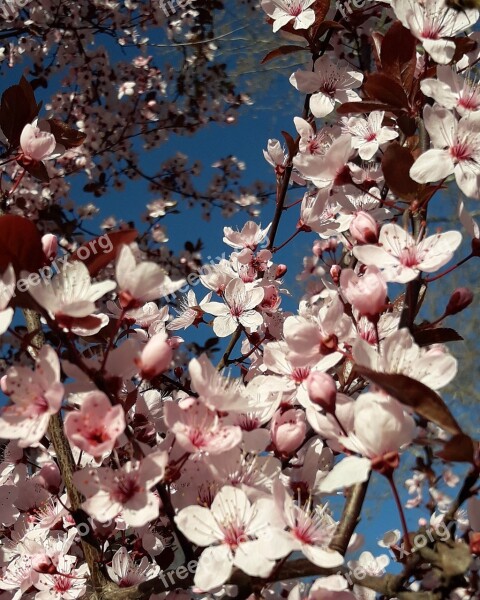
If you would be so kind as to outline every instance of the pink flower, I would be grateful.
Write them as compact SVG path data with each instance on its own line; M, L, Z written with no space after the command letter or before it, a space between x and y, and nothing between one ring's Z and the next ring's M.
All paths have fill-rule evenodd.
M226 337L232 334L240 324L249 330L254 331L263 323L263 316L257 311L253 309L262 302L264 295L264 289L260 287L248 289L241 279L233 279L225 288L224 296L225 304L216 302L209 302L203 305L203 309L208 313L215 315L213 326L213 330L218 337Z
M378 462L386 456L400 452L403 447L411 443L415 435L416 427L414 419L405 411L400 403L394 399L381 394L371 393L364 393L355 401L354 412L353 430L348 432L348 436L339 436L338 440L345 448L362 456L349 456L336 464L330 473L319 483L320 492L328 493L366 480L372 467L372 461ZM376 427L371 427L374 422Z
M143 557L138 565L134 563L126 548L122 545L115 553L113 557L111 566L107 566L107 570L110 577L121 588L133 586L153 578L159 574L161 568L156 564L149 563L147 557Z
M480 88L477 82L468 78L464 78L459 74L450 66L437 66L437 79L428 78L421 81L421 90L425 95L434 99L436 103L445 108L450 110L455 108L460 115L465 116L471 111L476 111L480 109Z
M24 158L31 161L41 161L55 158L61 155L64 150L60 145L57 149L57 143L53 134L48 131L43 130L37 126L37 120L34 123L25 125L20 136L20 145ZM41 126L50 128L47 123L42 122Z
M156 263L149 261L137 262L132 250L129 246L125 245L121 248L117 259L115 271L115 276L118 283L120 302L123 308L138 308L148 301L155 300L174 293L185 285L185 280L172 281L161 267Z
M108 398L104 393L97 391L92 391L84 397L79 411L71 412L66 416L64 423L65 432L71 443L82 450L95 457L101 457L104 453L112 451L117 438L124 430L126 425L124 411L121 405L112 406Z
M316 0L262 0L261 4L262 8L273 20L273 32L276 32L288 23L293 20L293 25L294 29L308 29L315 21L315 13L313 9L309 8Z
M343 269L340 276L340 284L342 292L349 303L363 316L368 316L372 317L378 315L385 307L387 292L387 285L379 269L374 266L369 266L361 277L358 277L352 269Z
M335 382L331 376L326 373L312 371L309 375L306 383L309 397L312 402L322 408L328 413L334 414L336 402L337 390Z
M318 118L325 117L333 111L336 102L341 103L361 100L357 93L353 89L360 87L363 80L363 74L353 70L345 63L341 61L333 62L328 56L324 55L315 61L314 71L307 71L299 70L290 76L290 82L297 90L310 95L310 109L313 115Z
M203 305L211 300L212 292L208 293L198 304L195 293L193 290L189 290L186 299L184 298L179 302L181 310L177 311L179 316L166 325L167 330L177 330L182 328L185 329L191 325L197 326L202 320L204 312L203 309Z
M289 455L295 452L300 446L305 438L307 428L305 418L305 412L300 409L291 409L284 412L280 409L273 416L270 429L272 441L277 451L283 455Z
M14 294L15 288L15 271L10 263L8 267L0 278L0 335L2 335L9 327L13 317L14 309L8 306L9 303Z
M198 398L187 398L178 404L172 401L164 403L164 416L166 425L175 436L178 444L187 452L198 455L205 453L214 455L223 453L239 445L242 439L241 427L224 425L215 411L211 410Z
M300 551L314 564L321 567L331 568L338 567L344 562L343 556L338 552L329 549L329 544L335 531L335 522L328 514L325 506L319 506L312 509L309 502L305 508L297 506L281 482L277 480L274 484L274 496L278 511L284 524L288 529L282 533L282 540L277 542L276 554L280 552L287 554L291 552Z
M259 225L252 221L248 221L242 228L241 232L235 231L229 227L224 227L224 237L223 239L224 243L233 248L241 249L246 248L255 251L258 245L264 241L272 224L269 224L263 231Z
M352 135L352 147L358 150L358 154L362 160L370 160L382 145L391 140L398 137L398 133L391 127L382 127L384 115L384 111L372 111L367 119L359 117L343 118L343 131Z
M457 121L456 117L448 110L435 105L433 108L427 105L424 109L424 122L434 147L421 155L415 162L409 171L412 179L420 183L435 182L454 174L458 186L466 196L479 199L480 195L480 112L471 113Z
M35 372L23 366L9 368L3 386L13 403L2 409L0 416L0 427L3 436L9 439L19 439L18 445L23 448L27 447L40 441L47 431L50 416L57 413L60 409L64 392L64 388L60 381L60 366L57 354L51 346L44 346L39 352Z
M357 246L353 248L353 253L357 259L367 266L375 266L382 270L384 278L388 281L400 283L406 283L416 278L421 271L430 273L434 272L451 260L455 251L463 239L459 232L453 231L432 235L418 242L407 232L397 224L388 224L383 226L380 233L378 245L369 245Z
M203 506L189 506L180 511L175 520L181 532L197 546L208 546L200 556L194 582L203 591L211 590L225 583L231 575L234 566L254 577L268 577L275 564L275 559L281 557L275 552L277 539L281 540L282 526L274 508L273 500L269 498L261 498L252 504L242 490L225 485L215 497L209 509ZM275 557L267 558L267 548L269 556Z
M74 473L74 483L82 494L86 497L86 501L82 504L83 509L92 517L104 523L120 515L128 527L140 527L157 518L159 514L160 501L157 495L150 491L153 486L163 479L168 459L167 452L157 451L144 458L141 462L128 462L120 469L114 470L107 467L101 467L97 469L84 469Z
M349 226L350 232L358 244L375 244L378 240L378 229L379 229L376 219L370 214L363 211L358 211L351 221Z

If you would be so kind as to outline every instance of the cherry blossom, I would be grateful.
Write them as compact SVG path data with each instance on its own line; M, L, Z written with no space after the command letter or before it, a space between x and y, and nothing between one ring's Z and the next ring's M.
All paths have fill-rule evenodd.
M65 389L60 381L60 366L57 354L51 346L44 346L39 353L34 372L23 366L13 367L9 369L2 385L3 389L10 398L12 404L3 408L0 414L0 424L5 437L18 440L18 446L25 448L40 441L47 429L51 414L56 414L60 409Z
M427 105L424 110L425 126L431 138L434 148L428 150L417 159L410 170L410 176L416 181L423 183L441 180L454 173L457 184L463 193L469 197L480 198L480 170L478 166L480 159L479 149L480 145L480 112L471 113L457 121L452 112L437 105L432 108Z
M315 13L313 9L309 7L313 4L315 0L262 0L261 5L263 9L273 20L273 32L276 32L285 25L293 20L293 25L294 29L307 29L315 22Z
M274 507L273 499L268 498L260 499L252 504L244 492L230 486L224 486L215 497L210 509L200 506L189 506L180 511L175 519L180 530L198 546L209 546L201 554L195 576L195 584L202 590L211 590L227 581L234 567L239 568L250 576L267 577L275 565L275 558L268 558L265 551L269 549L268 555L278 558L276 550L285 555L284 548L279 549L277 545L282 539L281 534L283 527Z
M470 111L476 111L480 109L480 90L476 82L467 77L463 77L450 66L437 66L437 79L431 78L423 79L421 83L421 89L424 94L434 99L436 103L445 108L450 110L455 108L460 115L464 116L468 115Z
M451 231L430 236L418 242L406 231L397 224L388 224L383 226L380 232L378 245L369 245L357 246L353 248L353 253L357 259L368 266L376 266L381 270L386 281L405 283L416 278L420 272L435 272L450 261L461 242L462 238L460 233L456 231Z
M11 264L10 264L3 274L0 279L0 335L4 333L9 327L13 317L14 309L8 306L9 303L14 294L15 284L15 273Z
M248 289L241 279L233 279L226 287L224 293L224 298L225 304L216 302L211 302L205 303L203 308L207 313L215 315L213 323L213 329L216 335L220 337L225 337L232 334L236 329L240 325L250 330L255 331L263 322L262 316L258 311L254 310L261 302L264 296L264 289L260 287Z
M159 514L160 500L150 489L163 478L168 459L166 452L158 451L149 455L140 462L128 462L120 469L116 470L106 467L78 471L74 475L75 484L86 499L82 506L89 515L101 522L105 522L116 517L120 516L128 526L140 527L157 518Z
M66 434L72 444L94 457L100 457L106 452L111 452L118 437L125 429L125 417L122 405L112 406L106 395L100 392L91 392L84 397L79 411L71 412L66 416L64 423Z
M149 563L147 558L144 556L138 565L134 563L131 557L128 553L125 547L121 547L115 553L112 560L112 565L107 567L108 572L112 580L121 587L129 587L157 576L160 571L159 565Z
M53 134L50 131L48 123L44 121L38 123L35 120L34 123L25 125L20 136L20 145L22 153L22 159L35 162L57 158L66 150L62 146L58 145Z
M315 117L324 117L330 114L334 109L336 102L360 101L360 97L353 90L361 86L364 77L361 73L349 68L347 64L341 61L334 62L325 54L316 60L313 71L298 70L290 77L290 81L296 89L307 94L311 94L310 101L310 110Z
M470 9L459 11L447 7L444 0L427 0L423 3L415 3L408 0L392 0L391 5L397 17L405 27L410 29L411 33L422 42L426 52L439 64L447 64L452 60L455 50L455 43L445 38L452 37L470 27L478 20L478 11Z
M253 221L250 221L245 224L240 232L232 230L229 226L224 228L224 235L223 242L233 248L243 249L246 248L255 251L258 245L262 243L265 239L271 226L271 223L264 229L263 229Z
M205 453L214 455L222 453L235 447L241 442L242 434L240 427L225 425L215 412L211 410L198 399L194 398L183 399L179 405L174 402L166 402L164 409L164 416L166 424L175 436L178 443L186 452L192 453L192 455Z
M359 157L365 160L370 160L382 145L389 141L398 137L398 133L391 127L382 125L385 113L382 111L372 111L367 119L357 117L353 117L343 120L343 131L352 135L352 147L358 150Z

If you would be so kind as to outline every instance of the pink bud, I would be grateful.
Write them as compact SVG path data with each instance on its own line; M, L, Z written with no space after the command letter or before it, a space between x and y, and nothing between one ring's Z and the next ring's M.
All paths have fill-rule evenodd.
M445 310L445 316L450 315L456 314L460 312L470 305L473 300L473 293L470 289L465 287L461 287L456 289L452 294Z
M378 225L374 218L369 214L363 211L359 211L350 224L350 232L358 244L374 244L378 242Z
M50 157L53 153L56 147L56 141L54 135L48 132L40 130L40 128L32 124L26 124L23 129L20 136L20 146L25 158L34 161L41 161Z
M60 490L62 479L58 466L53 462L51 462L44 465L41 469L37 476L35 477L35 481L52 494L58 494Z
M351 305L363 315L369 317L373 317L379 314L384 309L387 292L387 285L381 273L377 267L373 266L369 266L362 277L358 277L352 269L344 269L341 274L340 279L341 290L344 296Z
M331 376L325 373L316 371L311 371L306 382L307 389L310 400L321 407L328 413L335 414L336 398L337 390L335 382Z
M43 236L41 240L42 244L43 252L46 258L49 262L53 262L57 254L58 245L58 241L56 236L52 234L47 234Z
M0 388L2 392L6 395L9 395L9 393L7 385L7 377L5 374L0 380Z
M151 379L168 369L172 360L173 354L173 350L168 342L166 333L162 332L153 336L145 346L138 362L141 377L145 379Z
M275 279L278 279L282 277L287 271L287 266L283 264L279 264L277 267L275 275Z
M273 415L271 426L271 439L276 449L280 454L287 455L292 454L301 445L305 438L306 432L305 414L304 410L290 409L284 412L280 409Z
M340 265L335 264L331 266L330 270L330 274L334 283L338 285L342 269L341 269Z

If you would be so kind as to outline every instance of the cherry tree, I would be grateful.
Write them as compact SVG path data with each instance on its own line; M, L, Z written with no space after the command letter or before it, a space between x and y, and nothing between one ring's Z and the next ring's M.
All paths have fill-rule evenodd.
M138 600L151 598L338 599L458 600L479 597L480 515L480 452L473 432L457 420L446 386L461 387L454 342L463 338L447 321L474 303L472 290L451 285L451 276L480 254L479 227L467 208L480 198L479 101L475 73L478 60L477 9L452 7L442 0L371 2L361 7L330 6L330 0L266 0L238 5L269 26L275 47L262 58L265 64L293 55L302 62L288 77L299 104L282 106L280 139L265 140L264 158L271 169L271 182L239 185L241 166L235 157L218 158L219 173L203 191L196 188L190 175L201 168L182 155L173 156L151 175L142 166L143 155L164 143L170 134L192 134L212 122L232 123L250 102L216 52L226 6L221 2L42 2L10 4L0 31L2 66L19 75L1 96L2 165L0 217L0 325L2 348L0 435L4 440L0 470L0 598ZM161 218L197 202L208 216L213 206L246 212L242 230L223 227L224 259L204 265L200 247L189 243L179 256L167 248ZM75 185L98 198L123 186L126 180L146 180L157 199L146 203L147 227L111 219L91 234L83 223L95 205L75 207L71 195ZM285 309L288 251L308 233L312 249L296 279L307 283L294 312ZM384 482L394 509L385 514L382 540L369 539L356 529ZM447 230L437 229L434 216L448 189L461 196ZM159 65L149 49L162 45L162 28L180 63ZM419 313L436 280L442 280L450 297L427 305L432 314ZM287 213L296 225L285 240L278 240ZM56 90L44 107L38 98L44 87Z

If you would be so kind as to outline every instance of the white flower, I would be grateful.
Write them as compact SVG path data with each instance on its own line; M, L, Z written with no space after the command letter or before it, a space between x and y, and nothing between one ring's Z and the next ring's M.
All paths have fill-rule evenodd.
M421 81L421 91L427 96L432 98L441 106L448 109L456 109L458 113L463 116L467 115L470 111L476 111L480 109L480 87L476 81L463 77L455 71L455 69L449 66L437 66L437 79L429 78Z
M264 295L264 288L259 287L248 290L241 279L233 279L225 288L224 296L225 304L216 302L208 302L203 305L203 310L208 313L215 315L213 326L215 334L219 337L225 337L231 335L236 329L239 324L251 330L256 330L263 322L263 316L257 311L253 309L262 302Z
M273 20L273 32L277 32L281 28L288 23L293 20L293 25L294 29L308 29L315 21L315 13L313 9L309 8L316 0L262 0L261 4L262 8Z
M278 553L277 537L283 551L282 532L283 525L278 516L272 499L262 498L251 504L243 490L225 485L215 497L210 509L202 506L189 506L180 511L175 520L181 532L197 546L208 546L200 557L195 576L195 585L205 591L211 590L226 582L230 576L234 565L249 575L259 577L267 577L276 563L274 559L286 554ZM275 558L267 558L267 554Z
M314 72L299 70L290 76L290 83L298 90L307 94L311 94L310 103L310 109L313 115L318 118L325 117L334 110L335 102L342 103L352 101L360 101L361 99L353 89L360 87L363 80L363 74L353 70L345 63L341 61L334 62L325 55L315 61Z
M419 157L410 169L410 175L412 179L420 183L435 182L454 174L457 184L464 194L470 197L480 199L480 112L471 113L457 121L452 112L435 104L433 108L427 105L424 110L424 116L425 126L430 136L434 148L428 150Z
M359 156L364 160L370 160L378 150L381 145L397 137L398 133L391 127L382 127L384 115L384 111L372 111L367 119L359 117L343 118L343 131L352 135L352 147L358 150Z
M407 232L396 224L388 224L383 226L380 233L378 245L369 245L357 246L353 248L353 253L357 259L367 266L376 266L383 271L383 275L388 282L406 283L416 278L420 271L429 273L434 272L451 260L455 251L461 243L462 237L458 231L451 231L430 236L418 242Z
M15 286L15 273L11 263L0 278L0 335L4 333L10 325L14 313L14 309L8 306L9 303L14 294Z

